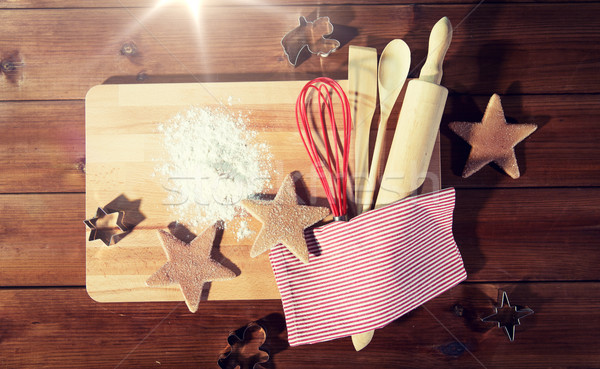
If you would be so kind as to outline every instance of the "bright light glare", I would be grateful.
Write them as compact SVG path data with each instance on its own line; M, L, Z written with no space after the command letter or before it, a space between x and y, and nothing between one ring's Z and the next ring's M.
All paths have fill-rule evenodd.
M196 23L198 23L202 4L203 0L159 0L155 7L155 9L168 5L173 4L183 3L187 4L188 8L189 8Z
M202 0L186 0L186 2L188 6L191 11L195 21L196 21L197 24L199 20L200 9L202 4Z

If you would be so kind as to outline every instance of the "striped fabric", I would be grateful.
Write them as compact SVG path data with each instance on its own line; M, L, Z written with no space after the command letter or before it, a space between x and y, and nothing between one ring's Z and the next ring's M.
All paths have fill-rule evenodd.
M385 207L362 214L347 222L336 222L304 232L310 252L310 262L307 266L295 258L283 245L278 245L271 250L270 259L282 300L287 326L289 344L293 346L327 341L383 327L401 316L461 282L466 278L466 272L452 233L452 217L455 201L455 190L451 188L430 194L405 199Z

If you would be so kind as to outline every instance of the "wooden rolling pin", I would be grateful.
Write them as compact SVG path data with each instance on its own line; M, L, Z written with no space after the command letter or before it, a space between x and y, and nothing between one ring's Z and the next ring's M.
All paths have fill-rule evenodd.
M375 207L376 208L392 203L410 195L420 187L426 178L427 171L447 98L448 90L444 87L439 85L442 77L442 63L451 41L452 35L452 27L448 18L444 17L435 24L430 35L427 59L421 71L419 79L411 80L408 84L407 89L382 179Z
M408 84L387 162L375 206L377 208L394 202L408 196L420 187L426 177L428 168L448 93L447 89L439 85L442 77L442 63L451 41L452 35L452 27L448 18L444 17L435 24L430 35L427 59L422 69L418 80L411 80ZM370 331L359 334L353 335L352 339L354 347L358 351L367 346L373 337L374 331Z

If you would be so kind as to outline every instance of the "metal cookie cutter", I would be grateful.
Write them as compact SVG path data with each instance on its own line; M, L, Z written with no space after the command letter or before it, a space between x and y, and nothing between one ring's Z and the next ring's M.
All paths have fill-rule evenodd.
M261 364L267 362L270 358L269 354L261 348L266 339L266 329L256 322L251 322L248 325L230 333L227 340L228 346L218 359L218 364L221 369L233 369L237 368L244 369L265 369Z
M295 28L286 34L281 41L282 46L290 64L297 66L301 52L306 47L310 53L320 55L318 56L326 57L337 49L340 45L339 40L325 38L333 33L334 28L328 16L320 17L311 22L307 21L303 15L299 19L299 26Z
M112 211L107 213L103 208L98 207L95 217L84 221L86 225L91 231L89 241L92 241L100 239L104 242L106 246L110 246L112 244L116 244L125 233L127 233L127 227L123 224L124 212L122 211ZM116 221L112 215L111 214L116 214ZM114 223L110 221L114 219Z
M482 318L482 321L487 322L496 322L499 327L503 328L511 342L514 341L515 331L515 327L521 324L520 319L525 317L534 313L534 311L528 307L522 307L515 305L511 307L506 291L499 290L498 300L500 300L500 306L494 307L495 313L489 316Z

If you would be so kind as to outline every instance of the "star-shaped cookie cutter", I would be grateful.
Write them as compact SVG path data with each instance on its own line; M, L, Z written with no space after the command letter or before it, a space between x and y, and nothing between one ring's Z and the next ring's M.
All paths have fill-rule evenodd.
M534 311L528 307L511 306L506 291L499 290L499 294L500 306L494 307L495 313L489 316L482 318L482 321L487 322L496 322L499 328L503 328L511 342L514 341L515 331L515 327L521 324L519 320L534 313Z
M227 338L228 346L218 359L218 364L221 369L265 369L260 363L266 363L270 358L269 354L262 347L266 340L266 330L263 326L256 322L252 322L247 325L231 333Z
M127 227L123 224L124 215L124 211L112 211L108 212L99 206L95 217L83 221L90 230L89 241L102 240L107 247L118 242L121 236L127 232ZM107 217L111 214L117 213L117 218L114 226L99 225L97 222Z

